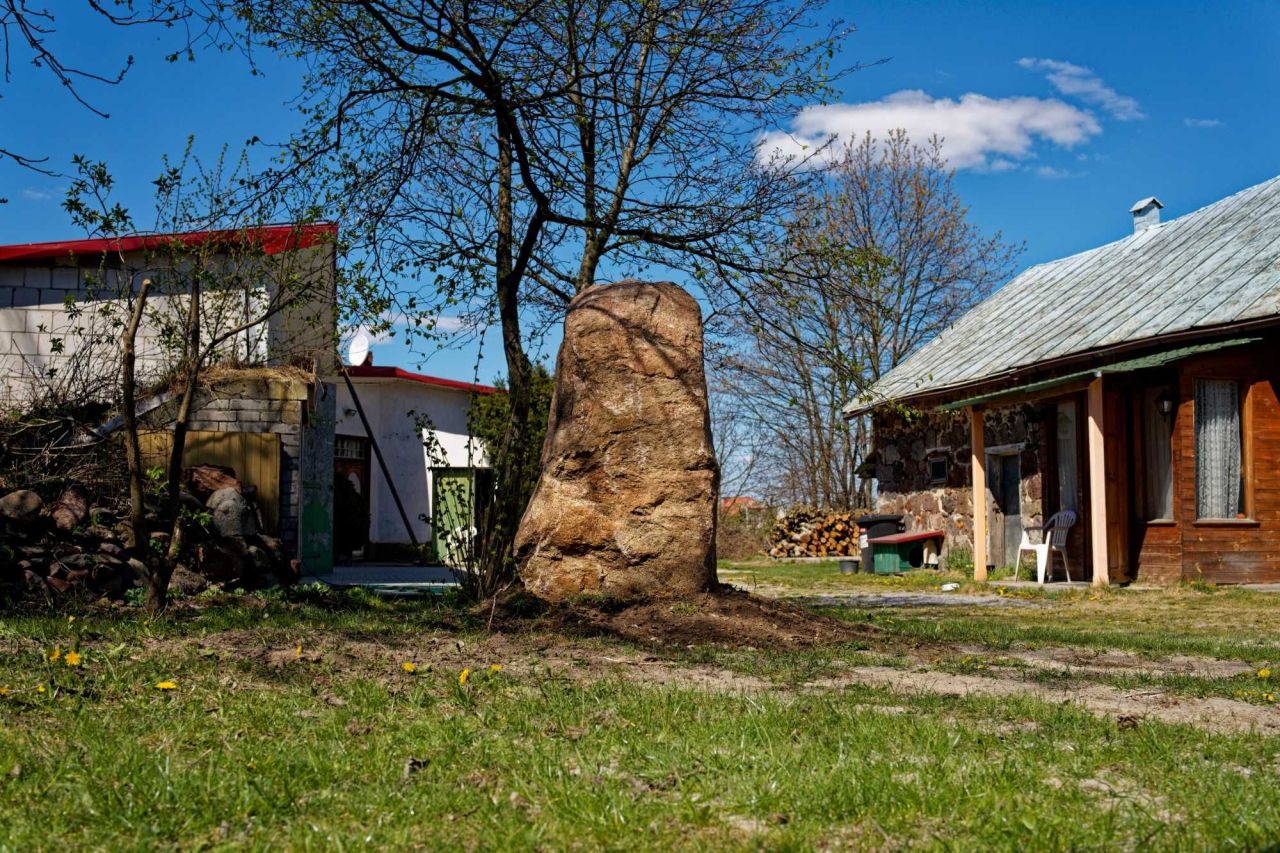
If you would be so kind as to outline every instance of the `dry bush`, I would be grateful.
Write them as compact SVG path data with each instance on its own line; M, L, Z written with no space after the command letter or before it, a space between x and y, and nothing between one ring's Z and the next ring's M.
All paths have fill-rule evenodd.
M773 524L772 512L766 510L726 515L721 513L717 527L716 550L718 559L739 560L765 556L769 549L769 533Z

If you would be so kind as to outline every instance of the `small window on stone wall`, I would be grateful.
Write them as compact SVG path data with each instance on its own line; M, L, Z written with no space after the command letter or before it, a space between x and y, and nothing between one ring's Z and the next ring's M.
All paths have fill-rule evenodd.
M942 455L929 458L928 463L929 477L932 484L941 484L946 482L948 477L948 459Z

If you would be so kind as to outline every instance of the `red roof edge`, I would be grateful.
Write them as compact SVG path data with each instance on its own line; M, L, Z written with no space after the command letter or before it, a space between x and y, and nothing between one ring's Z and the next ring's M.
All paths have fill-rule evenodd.
M369 366L355 366L346 368L348 375L353 378L376 378L405 380L449 389L466 391L479 394L492 394L498 390L493 387L410 372L397 367L367 365Z
M97 238L0 246L0 262L74 257L160 248L174 241L187 245L201 245L208 242L258 242L266 255L273 255L292 250L308 248L333 239L339 229L336 223L318 223L306 225L287 224L238 229L210 230L175 234L142 235L113 238Z

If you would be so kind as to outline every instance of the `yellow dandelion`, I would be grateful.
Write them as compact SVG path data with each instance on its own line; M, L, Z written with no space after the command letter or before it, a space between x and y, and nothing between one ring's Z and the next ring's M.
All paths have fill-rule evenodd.
M73 615L69 615L67 618L68 624L74 623L76 621L76 617Z
M169 680L163 680L156 683L156 689L165 691L174 690L178 687L175 681Z
M490 672L495 674L501 671L504 667L500 664L492 664L489 668Z
M70 667L76 667L80 665L81 661L81 657L79 653L74 651L68 651L63 659L65 664Z
M295 651L295 659L300 658L302 653L302 644L297 644Z
M46 692L46 688L45 685L41 684L37 686L37 692L42 694Z
M62 652L60 647L55 647L55 649L50 653L49 658L50 662L57 662L62 656Z
M0 687L0 697L9 695L9 688L5 687Z
M1271 673L1268 668L1262 668L1257 671L1257 676L1261 679L1268 679Z
M402 669L407 673L411 674L416 672L417 668L417 664L411 661L407 661L402 664Z
M458 681L460 686L465 686L471 674L471 668L464 668L459 675Z

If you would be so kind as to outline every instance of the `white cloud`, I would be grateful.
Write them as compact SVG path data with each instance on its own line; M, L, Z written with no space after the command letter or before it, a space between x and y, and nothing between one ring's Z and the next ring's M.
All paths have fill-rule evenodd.
M422 318L420 325L403 312L386 312L380 319L379 330L375 331L369 326L363 325L350 331L343 344L344 352L346 344L358 334L365 334L373 344L382 344L405 339L405 333L412 330L426 332L430 329L430 318ZM472 324L464 318L451 316L436 316L434 320L434 333L446 335L472 330Z
M1078 98L1084 102L1098 107L1117 120L1125 121L1141 119L1146 117L1136 99L1119 93L1108 85L1091 69L1068 62L1053 59L1028 57L1018 60L1019 67L1044 72L1047 80L1062 95Z
M1183 119L1185 126L1191 128L1202 129L1219 127L1224 123L1220 120L1215 118L1193 118L1189 117Z
M26 188L22 190L22 198L33 201L46 201L53 198L51 193L36 189L30 188Z
M1028 97L993 98L973 92L956 99L934 98L921 90L904 90L872 102L814 106L803 109L795 118L790 132L776 131L765 135L761 143L761 157L779 155L803 158L834 137L846 143L868 132L881 138L892 129L905 129L914 140L922 141L935 134L943 138L943 152L953 168L1001 171L1017 167L1019 161L1034 157L1037 143L1071 149L1102 131L1098 121L1090 112L1059 100Z
M1035 170L1035 174L1040 177L1052 179L1060 179L1076 177L1082 174L1068 170L1051 166L1040 166Z

